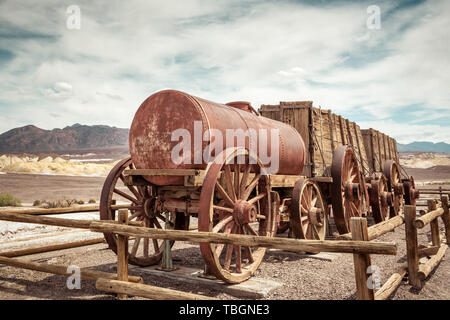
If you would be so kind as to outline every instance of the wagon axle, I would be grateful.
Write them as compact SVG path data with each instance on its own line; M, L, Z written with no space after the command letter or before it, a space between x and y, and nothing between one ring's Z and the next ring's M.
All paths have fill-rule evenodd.
M233 211L233 217L236 223L241 226L245 224L256 222L257 220L258 211L256 206L255 205L244 200L238 200L235 204Z

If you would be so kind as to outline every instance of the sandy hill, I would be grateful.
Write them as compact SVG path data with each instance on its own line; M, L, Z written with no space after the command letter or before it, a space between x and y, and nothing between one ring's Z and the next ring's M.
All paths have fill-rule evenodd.
M91 148L99 148L121 146L127 146L128 140L129 129L125 129L101 125L86 126L86 125L75 124L72 126L68 126L62 129L57 128L52 130L46 130L30 125L10 130L0 135L0 153L21 153L48 152L74 150L81 150Z

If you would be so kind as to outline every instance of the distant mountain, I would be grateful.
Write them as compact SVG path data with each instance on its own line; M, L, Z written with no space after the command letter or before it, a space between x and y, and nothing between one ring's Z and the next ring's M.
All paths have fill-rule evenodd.
M401 152L433 152L446 153L450 153L450 144L449 144L442 142L437 143L429 142L411 142L413 143L406 144L402 144L398 143L398 151Z
M46 130L30 125L10 130L0 135L0 153L20 153L53 152L110 147L123 146L128 146L128 141L129 129L125 129L101 125L96 125L90 126L78 124L71 125L61 129L57 128L52 130Z

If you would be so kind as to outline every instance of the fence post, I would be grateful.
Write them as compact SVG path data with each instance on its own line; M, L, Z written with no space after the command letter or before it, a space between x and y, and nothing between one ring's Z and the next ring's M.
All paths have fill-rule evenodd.
M443 221L445 227L446 243L449 244L450 244L450 216L448 200L448 196L444 195L441 199L442 203L442 208L443 206L444 211L443 215L441 217Z
M372 265L371 264L370 254L353 254L354 261L355 275L356 284L357 290L357 298L360 300L374 300L374 288L369 288L367 284L368 278L367 268ZM351 231L352 235L352 240L359 240L368 241L367 218L353 217L350 222Z
M128 281L128 236L118 235L117 236L117 277L119 281ZM128 224L128 209L120 209L118 212L118 220L120 224ZM128 295L119 292L118 297L120 299L126 299Z
M436 218L430 222L431 231L432 245L435 246L440 246L440 234L439 230L438 219ZM437 209L437 204L435 200L428 200L427 203L429 212L433 211Z
M409 284L417 288L421 288L421 282L418 276L419 260L418 249L417 230L414 223L416 219L416 206L406 205L405 208L405 226L406 240L407 254L408 274Z

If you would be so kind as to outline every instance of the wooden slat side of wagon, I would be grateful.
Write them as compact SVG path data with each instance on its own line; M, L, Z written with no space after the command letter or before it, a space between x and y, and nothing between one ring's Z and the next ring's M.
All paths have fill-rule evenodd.
M362 135L365 148L367 154L368 164L372 172L383 172L386 161L393 160L397 163L399 163L399 155L397 149L397 145L396 140L374 129L370 128L361 130Z
M371 173L360 128L357 124L333 113L329 110L313 107L312 101L298 101L294 102L282 102L278 105L262 105L259 111L262 116L289 124L295 128L301 135L305 143L307 153L306 156L305 166L302 174L308 177L328 177L331 175L330 171L333 158L333 153L338 146L347 145L352 145L354 149L358 162L361 171L366 175Z

